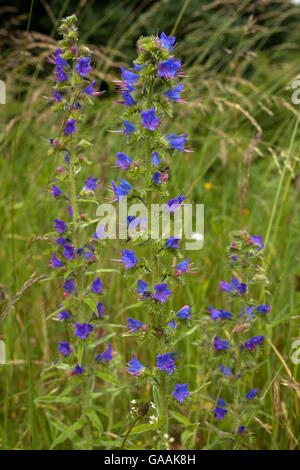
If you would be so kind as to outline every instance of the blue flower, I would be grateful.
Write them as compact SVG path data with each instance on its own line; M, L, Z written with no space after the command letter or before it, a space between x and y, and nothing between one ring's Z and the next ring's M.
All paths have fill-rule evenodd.
M215 415L216 419L224 419L227 413L227 412L226 408L222 408L218 406L216 406L213 411Z
M106 363L113 359L112 352L113 348L111 344L112 343L108 343L108 348L101 354L97 355L95 359L97 362L101 360L102 361Z
M190 258L187 258L185 261L181 262L174 267L175 270L180 273L184 272L188 272L188 270Z
M65 245L64 243L64 249L62 253L62 255L66 258L70 260L74 258L75 252L74 247L71 245L66 243Z
M59 345L58 349L65 357L69 355L72 351L72 349L69 343L67 342L60 342Z
M149 298L151 296L151 292L149 290L147 283L141 280L137 280L138 286L136 290L139 294L145 298Z
M123 121L122 121L125 127L124 131L122 132L126 135L128 135L132 133L135 133L136 129L136 128L133 124L126 120L125 120Z
M258 392L258 389L253 389L249 391L246 394L246 399L254 399L256 396Z
M251 238L251 239L255 246L256 245L257 245L256 250L260 250L264 247L264 243L263 245L260 234L259 236L252 235Z
M139 76L136 74L123 68L124 67L120 67L122 73L121 74L125 86L129 91L133 91L135 82L139 79Z
M155 115L155 106L147 111L142 111L141 113L142 121L142 125L147 129L152 130L150 131L155 131L159 125L160 121Z
M95 93L94 91L94 87L96 83L96 81L93 81L92 83L85 88L83 89L81 93L83 94L87 94L87 95L91 96Z
M247 285L243 283L239 283L238 279L236 278L232 278L231 280L231 284L221 281L220 284L221 289L230 293L237 294L237 293L242 294L244 294L247 290Z
M138 71L143 70L141 69L145 66L143 64L139 64L133 63L133 66L134 70Z
M171 237L165 242L165 246L167 246L169 248L176 249L180 248L179 243L180 245L181 239L179 238Z
M233 315L229 312L224 310L220 310L214 309L210 304L209 309L211 313L212 320L215 321L219 318L222 319L227 319L232 317Z
M162 183L161 178L162 178L162 174L159 172L155 172L152 177L152 181L156 184L160 184Z
M54 228L59 232L57 233L61 234L67 230L67 225L63 220L55 219L54 220Z
M92 69L92 68L90 65L90 57L86 57L84 58L80 58L78 59L78 63L75 68L81 76L85 77Z
M167 283L161 283L163 284L158 284L154 286L155 290L154 298L158 300L159 302L164 303L171 294L172 293L168 288Z
M174 318L173 320L171 320L168 324L172 329L176 329L178 326L175 322Z
M237 431L238 434L241 434L245 432L246 431L246 427L244 426L239 426L238 430Z
M130 329L131 332L133 332L137 330L143 326L143 323L141 321L131 318L127 318L127 324Z
M190 310L191 312L191 307L188 306L188 305L184 305L177 313L176 316L181 319L190 319L191 317Z
M249 320L255 316L253 312L255 308L254 306L248 306L250 307L246 307L246 315L248 320ZM241 311L240 318L243 318L244 316L245 311L244 307L241 307Z
M69 279L67 280L66 280L63 286L66 291L70 294L74 291L76 290L75 285L73 279Z
M129 250L125 249L121 251L122 255L121 261L125 264L125 269L129 269L133 267L138 263L138 259L137 259L134 251L133 250Z
M92 289L93 292L97 294L101 294L102 292L102 287L103 283L100 278L101 277L97 277L92 283L91 285Z
M75 326L75 335L82 339L83 340L85 340L89 334L90 334L93 329L93 325L86 323L76 323Z
M65 245L63 244L67 243L67 239L63 237L59 237L58 239L57 237L56 244L61 245Z
M123 152L118 152L116 155L117 158L116 165L125 170L125 169L129 168L133 160Z
M177 72L181 67L181 62L180 60L176 61L175 62L173 57L161 63L160 63L158 67L158 77L162 77L166 79L176 77Z
M174 213L177 209L177 208L181 206L183 201L185 200L185 196L183 195L181 195L177 197L169 200L166 204L165 207L170 213Z
M57 102L61 102L62 100L62 96L54 87L53 89L53 93L54 97L53 100Z
M154 152L151 157L151 164L155 166L159 166L161 162L161 161L158 157L158 153L156 152Z
M136 375L141 375L145 368L136 358L134 354L132 360L128 362L130 366L129 371L127 371L131 374Z
M168 97L168 98L177 102L181 101L180 100L180 93L184 88L184 84L182 83L172 89L165 92L164 95Z
M184 134L181 136L179 136L175 134L170 134L166 136L166 139L168 143L169 147L179 151L185 151L184 143L188 140L187 139L188 134Z
M71 205L68 205L67 208L68 213L71 218L73 218L73 210Z
M126 90L122 93L122 97L124 101L124 102L120 104L124 104L128 106L133 106L135 104L135 100L134 99L131 95L128 90Z
M184 385L179 384L175 384L175 389L172 394L180 403L182 403L190 393L187 388L187 384L182 384Z
M120 179L120 186L116 186L115 182L112 179L111 181L116 200L119 200L119 198L125 196L131 192L133 188L132 187L126 180L122 179Z
M273 308L269 305L263 304L265 305L261 305L256 308L257 312L262 313L267 313Z
M96 315L95 311L93 315L99 317L103 317L105 313L105 309L103 303L101 302L100 301L97 305L97 313Z
M52 194L55 199L58 199L63 193L60 189L59 187L54 184L53 183L52 190Z
M215 336L213 346L216 351L224 351L228 349L229 345L229 341L227 341L219 340L221 339L217 336Z
M63 263L58 259L54 253L52 253L52 257L50 261L51 265L51 266L53 269L58 267L62 267L63 265Z
M56 74L56 80L57 82L61 82L68 81L68 76L61 66L56 66L56 70L55 68Z
M82 375L85 370L85 368L84 367L79 365L78 363L72 371L72 373L78 375Z
M167 372L170 376L176 369L175 362L177 358L177 357L176 353L166 353L161 355L157 355L157 362L156 367L163 371Z
M55 52L55 62L56 66L58 66L62 67L67 66L67 62L61 57L62 51L59 47Z
M166 46L171 52L173 49L172 45L173 46L175 42L176 37L167 37L167 35L163 32L162 32L159 38L160 39L161 47L161 48L165 48Z
M85 182L85 189L86 191L90 190L93 191L97 189L97 186L98 178L93 178L93 174L92 176L91 174Z
M260 335L251 338L245 342L241 345L241 350L246 350L253 351L256 347L257 346L261 345L265 339L265 337Z
M221 373L225 375L226 376L230 376L230 369L226 366L221 365L220 368Z
M62 321L70 319L70 313L66 310L64 309L59 312L59 320ZM59 305L59 307L62 307L62 305Z
M71 120L67 120L65 124L64 135L69 135L73 134L76 130L75 122L77 122L73 119L69 119Z

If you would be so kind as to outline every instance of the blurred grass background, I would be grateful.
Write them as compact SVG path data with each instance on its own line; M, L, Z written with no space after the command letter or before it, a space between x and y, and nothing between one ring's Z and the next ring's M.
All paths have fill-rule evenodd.
M93 75L106 94L96 100L82 131L94 145L90 153L94 175L107 182L116 174L110 165L123 143L122 138L106 131L117 127L120 112L112 80L119 76L119 65L128 66L136 56L135 44L139 36L164 31L169 35L175 29L178 42L176 53L183 61L187 75L184 95L188 100L188 105L178 105L170 131L179 133L188 132L193 153L175 156L171 166L170 189L172 197L184 192L190 201L205 204L205 247L191 256L200 266L200 270L176 296L176 307L186 303L196 305L201 316L210 303L222 307L217 281L227 279L225 250L231 230L244 228L268 241L266 253L271 285L267 302L273 306L269 322L262 333L270 337L280 356L270 347L265 349L266 359L255 381L257 388L266 390L264 406L255 424L256 440L250 445L258 449L299 449L299 368L290 361L292 342L299 337L300 289L299 262L299 141L299 107L293 104L291 82L299 75L300 7L288 1L253 0L205 1L195 0L123 1L125 0L35 1L0 2L1 25L0 30L0 79L5 81L7 89L6 105L0 105L0 145L1 155L0 218L2 241L0 246L1 304L2 311L32 273L47 274L51 248L44 240L29 243L32 238L50 232L54 217L64 217L47 193L47 186L54 176L56 167L47 156L48 143L44 141L56 135L56 120L42 96L50 96L53 83L52 66L44 61L56 48L56 28L61 18L75 12L79 19L80 39L92 49L96 66ZM59 374L46 377L41 372L56 356L58 325L45 319L59 304L60 292L54 283L36 283L22 293L19 301L2 324L0 333L7 346L7 366L0 366L0 443L3 448L50 448L53 437L49 412L64 416L66 423L72 422L72 403L44 405L33 400L60 384ZM112 323L125 322L127 306L135 300L119 274L107 273L103 279L110 288L103 298ZM98 408L104 418L104 429L113 435L128 412L132 391L125 389L121 392L103 394ZM188 380L195 387L206 380L201 363L202 352L197 333L187 337L180 348L186 355ZM124 368L135 346L134 341L120 340L117 335L113 338L115 349L125 354L117 366ZM188 448L204 448L207 444L207 433L200 431L184 446ZM102 267L112 269L117 245L104 253ZM185 411L192 422L204 404L200 401ZM175 421L171 431L176 437L174 448L182 448L181 438ZM141 436L140 447L147 447L147 437Z

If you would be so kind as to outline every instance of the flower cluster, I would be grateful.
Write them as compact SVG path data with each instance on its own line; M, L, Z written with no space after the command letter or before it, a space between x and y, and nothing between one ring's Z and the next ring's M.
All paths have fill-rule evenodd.
M117 201L127 197L126 202L135 200L143 203L146 213L138 217L133 214L127 217L128 237L126 246L121 250L119 262L123 264L127 276L136 276L137 282L135 291L143 312L143 318L127 318L128 334L137 336L139 342L156 340L156 363L151 365L140 362L138 354L134 354L129 362L128 372L136 377L138 381L148 380L159 389L161 403L159 421L162 435L161 446L164 441L163 436L167 434L167 419L169 396L168 377L176 374L177 364L180 356L172 350L172 342L178 330L188 328L192 315L190 306L186 305L174 312L168 306L169 298L176 293L175 285L182 284L184 276L194 270L189 258L185 259L181 253L181 236L175 234L167 239L154 237L151 228L152 201L159 199L166 214L171 217L183 207L185 199L183 194L170 197L168 189L168 182L171 159L178 158L177 153L189 151L186 145L188 135L166 134L161 130L165 116L171 116L174 103L185 103L180 94L185 89L181 80L183 76L181 60L174 60L173 51L176 37L168 37L164 32L159 36L141 37L138 42L138 56L130 70L121 67L121 78L116 80L119 93L123 98L118 101L124 108L121 133L125 134L129 149L126 153L122 148L117 152L114 167L119 171L127 173L121 175L118 183L115 179L111 181L112 200ZM186 384L177 383L172 394L176 401L181 403L190 395ZM144 151L137 157L136 147L142 144ZM181 258L172 266L169 261L176 255ZM143 239L143 250L138 249Z
M261 334L256 334L263 328L263 321L272 307L267 304L260 304L249 294L256 291L258 296L257 286L267 282L261 263L263 259L262 254L263 244L260 236L251 236L245 231L233 233L233 240L228 248L229 256L228 266L235 273L229 282L219 282L220 290L226 293L231 309L225 310L209 306L210 319L212 324L213 335L211 343L211 348L214 353L214 362L219 363L218 369L213 372L215 378L214 382L218 387L218 394L213 411L214 415L217 420L229 419L232 424L233 431L238 435L249 432L244 423L249 423L253 405L246 406L248 402L253 402L259 394L259 390L255 388L246 392L248 380L247 370L256 370L256 358L259 354L266 338ZM231 401L230 405L223 400Z

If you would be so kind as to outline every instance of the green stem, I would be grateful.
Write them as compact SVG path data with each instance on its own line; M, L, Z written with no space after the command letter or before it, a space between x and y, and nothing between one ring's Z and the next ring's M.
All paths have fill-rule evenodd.
M137 422L140 418L140 416L137 416L133 422L129 427L128 431L126 433L122 442L122 444L120 448L120 450L123 450L126 442L129 436L131 431Z
M168 405L167 382L167 373L163 373L161 380L161 385L160 389L161 397L161 415L162 423L161 427L160 444L160 450L168 450Z

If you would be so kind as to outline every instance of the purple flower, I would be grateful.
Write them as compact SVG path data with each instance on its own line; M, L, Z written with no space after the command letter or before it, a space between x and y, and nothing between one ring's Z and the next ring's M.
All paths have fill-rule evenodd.
M124 67L120 67L122 73L121 74L123 81L124 84L126 88L131 90L132 91L133 91L132 88L134 89L134 85L137 80L138 80L139 76L136 74L123 68Z
M133 160L123 152L118 152L116 155L117 159L116 164L118 166L122 169L124 170L130 167L131 164Z
M151 164L155 166L159 166L161 162L161 161L158 157L158 153L156 152L154 152L151 157Z
M57 82L61 82L68 81L68 77L66 73L61 66L56 66L56 70L55 68L56 74L56 80Z
M101 294L102 292L102 287L103 283L100 278L101 277L97 277L92 283L91 285L92 289L93 292L97 294Z
M53 87L53 92L54 96L53 101L60 102L62 101L62 97L60 93L54 88Z
M112 352L113 348L111 344L112 343L108 343L108 347L107 348L103 353L96 356L95 360L98 362L98 361L102 361L106 363L111 362L109 361L113 359Z
M260 250L264 247L264 243L263 245L260 234L259 236L252 235L251 238L251 239L255 246L256 244L257 246L256 250Z
M85 88L83 89L81 93L86 94L90 96L91 96L95 93L94 91L94 87L96 83L96 81L93 81L92 83Z
M70 313L66 310L64 309L59 312L59 320L62 321L70 319ZM62 307L62 305L59 305L59 307Z
M94 315L99 317L103 317L105 313L105 309L103 303L101 302L100 301L97 305L97 315L94 311Z
M167 246L169 248L176 249L180 248L179 244L180 244L181 239L179 238L171 237L165 242L165 246Z
M78 64L76 65L76 69L81 76L85 77L92 69L92 68L90 65L90 57L87 57L83 58L79 58L78 60Z
M85 370L85 368L84 367L79 365L78 363L72 371L72 374L81 375L82 375Z
M125 196L131 192L133 188L132 187L126 180L122 179L120 179L120 186L116 186L115 182L112 179L111 181L113 189L114 195L115 193L116 200L119 200L119 198Z
M71 205L68 205L67 208L68 213L71 218L73 218L73 210Z
M136 358L134 354L132 360L128 362L130 366L129 371L127 371L131 374L136 375L141 375L145 368Z
M135 104L135 100L134 99L131 95L128 90L125 90L124 92L123 90L122 97L124 101L120 104L124 104L128 106L133 106Z
M55 199L58 199L63 193L58 186L54 185L52 187L52 194Z
M239 293L240 294L244 294L247 290L247 285L243 283L239 283L238 279L236 278L232 278L231 280L231 284L221 281L220 284L221 289L230 293L235 294Z
M224 351L228 349L229 345L229 341L227 341L219 340L221 339L217 336L215 336L213 346L216 351Z
M69 355L72 351L72 349L69 343L67 342L60 342L59 345L58 349L65 357Z
M180 93L184 88L184 84L182 83L172 89L165 92L164 95L168 98L177 102L180 102Z
M175 322L174 318L173 320L171 320L168 324L172 329L176 329L178 326Z
M190 393L187 388L187 384L182 384L184 385L179 384L175 384L175 389L172 394L180 403L182 403Z
M173 268L175 269L181 273L184 272L189 272L186 270L188 270L190 258L187 258L185 261L181 262Z
M67 230L67 225L63 220L55 219L54 220L54 228L59 232L57 233L61 234Z
M163 284L158 284L154 286L155 290L154 298L158 300L159 302L164 303L171 294L172 293L168 288L167 283L161 283Z
M165 206L166 210L167 210L171 213L174 213L178 207L180 207L182 203L185 199L185 195L181 195L177 197L169 200Z
M172 45L173 46L175 42L176 37L167 37L167 35L163 32L162 32L159 38L160 39L161 47L161 48L165 48L166 46L171 52L173 49Z
M93 174L92 176L91 174L85 182L85 190L88 191L90 190L93 191L97 189L97 184L98 178L93 178Z
M58 66L62 67L67 66L67 62L65 60L61 58L62 51L59 47L55 52L55 62L56 66Z
M123 121L122 121L125 127L124 131L122 132L126 135L128 135L132 133L135 133L136 129L136 128L133 124L126 120L125 120Z
M249 391L246 394L246 399L254 399L256 396L258 392L258 389L253 389Z
M265 337L260 335L261 336L256 336L251 338L245 342L241 345L241 349L242 351L245 350L253 351L256 347L257 346L261 345L265 339Z
M176 150L181 151L186 151L184 144L187 140L187 138L188 134L184 134L181 136L179 136L175 134L170 134L166 136L166 139L168 143L168 146Z
M253 310L256 308L253 306L248 306L250 307L246 307L246 315L248 320L249 320L255 316L253 312ZM241 311L240 318L243 318L244 316L245 311L244 307L241 307Z
M89 334L90 334L93 329L93 325L86 323L76 323L75 326L75 335L82 339L83 340L85 340Z
M152 130L150 131L155 131L159 125L160 121L155 115L155 106L147 111L142 111L141 113L142 121L142 125L147 129Z
M74 291L76 290L75 285L73 279L69 279L67 280L66 280L63 286L66 291L70 294Z
M173 57L161 63L160 63L158 67L158 77L162 77L166 79L176 77L177 72L181 67L181 62L180 60L176 61L175 62Z
M269 305L263 304L265 305L261 305L256 308L257 312L262 313L267 313L273 308Z
M65 124L64 135L69 135L73 134L76 130L75 122L77 122L73 119L69 119L71 120L67 120Z
M124 263L125 267L125 269L129 269L133 267L138 263L138 259L137 259L134 251L133 250L129 250L125 249L121 251L122 255L121 261Z
M52 257L50 261L51 265L51 266L54 270L54 268L62 267L63 265L63 263L58 259L54 253L52 253Z
M226 376L230 376L230 369L226 366L221 365L220 368L221 373L225 375Z
M181 319L190 319L191 317L190 310L191 312L191 307L188 306L188 305L184 305L177 313L176 316Z
M152 177L152 181L156 184L160 184L162 183L161 178L162 178L162 174L159 172L155 172Z
M166 353L161 355L157 355L157 362L156 367L163 371L167 372L170 376L176 369L175 362L177 358L177 357L176 353Z
M220 398L218 401L218 405L220 406L216 406L214 410L213 411L215 415L216 419L224 419L226 415L227 411L225 407L226 407L226 403L222 400Z
M62 255L66 258L70 260L74 258L75 252L75 251L73 246L66 243L65 245L64 243L64 249L62 253Z
M135 319L129 318L127 318L127 324L130 329L130 332L133 332L137 330L143 326L143 323L140 321Z
M238 434L241 434L245 432L246 431L246 427L244 426L239 426L238 430L237 431Z
M138 71L143 70L141 69L145 66L143 64L139 64L133 63L133 66L134 70Z
M57 237L56 244L61 245L65 245L63 244L67 243L67 239L63 237L59 237L58 239Z
M141 280L138 280L137 282L138 284L137 291L141 296L145 298L149 298L151 296L151 292L149 290L147 283Z
M227 319L232 318L233 315L229 312L224 310L220 310L214 309L210 304L209 309L211 313L212 320L215 321L219 318L222 319Z

